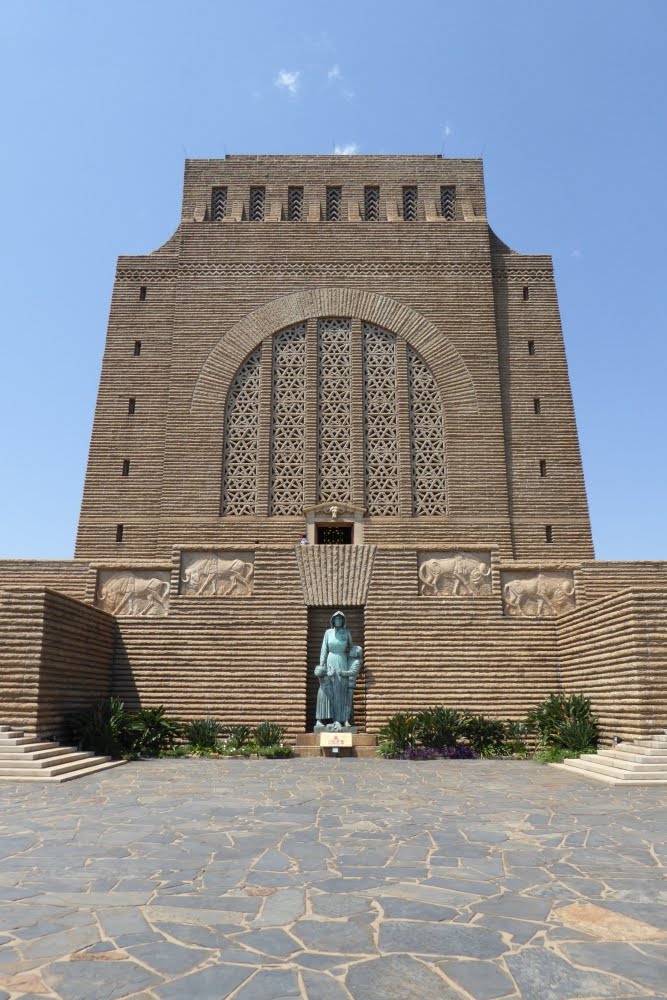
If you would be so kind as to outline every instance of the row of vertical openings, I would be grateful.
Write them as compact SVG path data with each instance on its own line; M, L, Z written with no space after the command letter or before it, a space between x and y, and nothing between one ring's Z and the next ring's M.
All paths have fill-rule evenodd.
M326 221L342 221L342 210L343 190L341 186L327 186L325 198L324 213ZM304 188L300 186L288 186L286 218L290 221L304 221ZM365 221L380 221L380 185L366 185L364 189L363 216ZM251 221L264 221L266 204L266 190L263 186L250 187L247 218ZM404 221L418 221L418 187L414 185L407 185L402 187L402 216ZM214 187L212 191L210 217L213 222L223 221L228 215L228 187ZM440 214L444 220L453 221L456 216L456 188L452 186L440 186Z

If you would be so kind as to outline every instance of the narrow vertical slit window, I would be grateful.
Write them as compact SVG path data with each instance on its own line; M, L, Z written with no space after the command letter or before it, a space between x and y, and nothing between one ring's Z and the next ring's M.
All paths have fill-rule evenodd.
M532 356L536 354L535 347L535 341L533 340L528 340L527 344L528 350L528 354Z
M380 215L380 188L377 186L367 186L364 190L364 217L365 221L379 221Z
M128 415L134 415L136 410L136 397L130 397L128 401Z
M263 221L265 208L265 187L253 187L250 189L249 210L249 215L250 221Z
M530 288L527 286L523 286L522 294L523 298L523 301L529 301L530 297Z
M444 219L451 222L455 219L456 207L456 188L453 186L441 186L440 190L441 214Z
M140 285L139 300L141 301L145 301L147 296L147 286L143 285L141 287Z
M326 220L336 222L341 221L342 187L327 187L326 194Z
M124 524L116 524L116 542L122 542L124 533Z
M130 459L124 459L122 465L122 473L121 473L123 477L128 477L130 472Z
M142 341L140 340L135 340L134 345L134 356L138 356L141 354L142 346Z
M553 530L552 525L545 525L545 537L546 543L550 544L553 543Z
M534 409L534 413L537 415L541 414L541 401L539 397L534 397L533 401Z
M288 221L299 222L303 221L303 214L304 192L303 187L288 187Z
M403 199L403 219L407 222L417 221L417 186L404 186L402 191Z
M219 222L225 220L227 205L227 187L218 187L213 189L212 193L211 216L212 221Z
M539 464L540 478L545 478L547 475L547 463L545 459L540 459Z

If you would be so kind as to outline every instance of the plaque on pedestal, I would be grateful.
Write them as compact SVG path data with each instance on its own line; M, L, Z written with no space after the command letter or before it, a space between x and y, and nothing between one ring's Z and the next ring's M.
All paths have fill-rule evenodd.
M336 748L343 747L353 747L353 734L344 732L320 732L320 747Z

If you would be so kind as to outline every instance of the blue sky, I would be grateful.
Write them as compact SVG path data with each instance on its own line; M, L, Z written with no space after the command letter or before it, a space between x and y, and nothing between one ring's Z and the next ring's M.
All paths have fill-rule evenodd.
M0 11L1 193L4 236L0 253L0 393L2 485L0 492L0 557L68 558L72 554L116 257L120 253L146 253L162 243L178 224L184 158L241 153L325 153L350 147L366 153L443 153L450 156L484 156L490 223L502 239L521 252L553 254L598 558L667 558L665 417L664 404L667 366L665 252L666 150L665 128L667 3L662 0L552 0L368 2L256 2L141 0L5 0Z

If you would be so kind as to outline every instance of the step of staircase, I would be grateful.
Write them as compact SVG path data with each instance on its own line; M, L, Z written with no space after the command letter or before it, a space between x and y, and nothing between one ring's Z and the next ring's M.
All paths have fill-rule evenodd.
M550 765L564 770L611 784L634 785L667 785L667 736L659 734L655 736L639 739L631 743L621 743L615 748L602 748L595 753L583 755L579 758L568 758L560 764Z
M30 757L19 756L0 758L0 776L7 767L14 769L19 768L21 769L42 770L57 767L70 763L77 763L81 761L87 761L95 755L91 752L74 750L68 753L64 751L59 754L55 754L50 757L36 760Z
M77 752L76 747L61 746L60 744L50 743L38 744L22 746L23 756L26 760L41 760L58 755L64 752ZM4 760L12 760L16 758L16 753L4 749L0 751L0 762Z
M88 751L82 751L50 741L40 741L8 726L0 726L0 781L27 782L39 781L60 783L121 765L126 762L119 760L114 760L107 756L97 756Z
M622 749L625 745L621 744L618 749L612 749L602 748L597 751L597 755L601 757L607 758L611 761L617 761L620 767L624 762L644 765L651 768L658 767L667 768L667 754L655 755L646 754L629 750Z
M32 736L26 736L14 734L5 734L0 735L0 747L22 746L34 742L35 738Z

